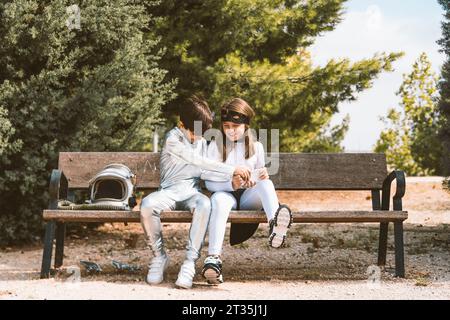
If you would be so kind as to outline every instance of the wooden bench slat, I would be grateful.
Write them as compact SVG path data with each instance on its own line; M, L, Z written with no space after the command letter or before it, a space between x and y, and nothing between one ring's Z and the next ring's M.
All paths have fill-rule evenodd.
M265 160L273 165L276 161L271 157L278 157L279 169L271 178L276 188L280 190L366 190L381 189L383 181L387 175L386 156L380 153L281 153L276 155L268 154ZM122 163L126 165L137 174L138 188L147 189L156 189L159 185L159 153L139 152L61 152L59 156L59 169L63 171L68 179L69 188L78 189L87 188L89 180L106 165L112 163Z
M383 182L387 175L386 154L371 153L280 153L279 169L276 175L270 176L277 189L288 190L366 190L381 189Z
M343 223L350 222L376 222L399 221L406 220L408 216L407 211L301 211L299 212L293 212L293 221L299 223L326 223L339 222ZM140 222L140 211L110 211L68 210L44 210L43 216L45 220L53 220L71 222ZM232 211L227 222L244 223L263 223L267 222L264 212L260 211L240 211ZM191 222L192 214L188 211L166 211L161 214L161 222L180 222L187 223Z

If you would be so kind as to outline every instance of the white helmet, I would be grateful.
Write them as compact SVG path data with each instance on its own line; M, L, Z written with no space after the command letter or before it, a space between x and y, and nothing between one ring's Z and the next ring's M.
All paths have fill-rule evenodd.
M135 194L136 176L126 165L113 163L106 166L89 181L90 197L90 203L93 204L121 207L125 210L131 210L136 204Z

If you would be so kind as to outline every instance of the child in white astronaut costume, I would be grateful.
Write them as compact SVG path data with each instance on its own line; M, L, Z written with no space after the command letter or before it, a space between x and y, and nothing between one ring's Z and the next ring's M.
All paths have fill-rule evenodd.
M235 98L222 107L221 114L223 138L228 144L211 142L208 147L208 157L213 160L222 161L226 164L234 166L245 166L257 174L247 183L237 176L226 182L206 181L206 187L214 193L211 197L211 204L212 208L208 235L209 239L208 257L206 258L202 272L208 283L214 284L223 283L222 270L222 262L220 258L228 218L230 211L239 207L240 210L257 210L264 209L270 228L269 245L276 248L283 246L284 242L292 221L291 211L287 206L279 204L274 186L268 175L265 164L263 144L252 140L249 129L249 123L255 112L243 99Z
M187 102L180 117L181 124L170 131L166 135L160 158L160 186L158 191L152 193L143 199L141 205L141 223L145 232L147 242L154 255L150 263L146 281L150 284L157 284L163 281L164 272L168 265L169 259L164 249L160 216L161 212L165 210L188 210L194 213L189 233L186 258L180 269L176 283L176 287L187 288L192 287L192 281L195 274L195 261L199 258L201 249L206 233L210 217L211 206L209 198L201 193L200 178L216 181L223 181L230 180L236 173L248 181L250 174L248 169L232 166L206 158L207 147L206 140L200 136L195 136L193 128L194 121L201 121L203 133L212 125L212 115L205 101L192 96Z

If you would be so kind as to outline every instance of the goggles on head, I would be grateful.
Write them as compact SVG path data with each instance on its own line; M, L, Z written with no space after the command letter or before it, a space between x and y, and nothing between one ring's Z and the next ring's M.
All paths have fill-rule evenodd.
M249 125L250 121L248 117L243 114L233 111L226 109L222 109L221 112L221 121L224 122L232 122L238 124L245 124Z

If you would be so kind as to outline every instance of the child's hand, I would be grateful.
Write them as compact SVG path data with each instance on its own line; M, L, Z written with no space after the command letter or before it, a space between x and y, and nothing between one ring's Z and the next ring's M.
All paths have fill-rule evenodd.
M233 176L232 183L233 190L236 190L244 188L251 188L256 185L256 182L252 180L250 180L247 182L244 181L241 176L237 175L235 176Z
M237 190L241 188L244 184L244 180L242 179L240 175L234 175L232 179L232 184L233 190Z
M249 180L249 181L245 183L244 187L247 188L251 188L255 186L256 184L257 183L253 180Z
M259 179L260 178L262 180L269 179L269 177L268 173L267 168L263 167L265 168L261 168L260 171Z
M241 177L245 182L249 181L251 174L250 170L249 169L245 167L237 166L236 168L235 166L234 176L237 175L241 176Z

